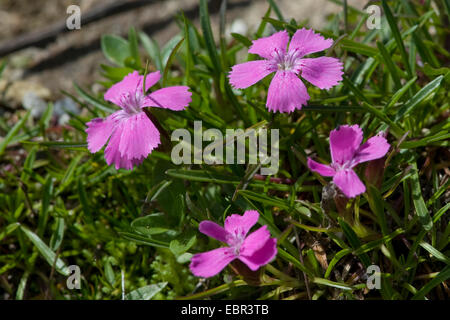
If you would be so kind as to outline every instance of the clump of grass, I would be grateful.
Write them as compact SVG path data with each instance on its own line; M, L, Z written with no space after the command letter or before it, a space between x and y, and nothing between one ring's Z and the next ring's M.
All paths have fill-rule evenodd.
M344 61L345 78L342 84L327 92L308 87L311 98L308 106L291 114L270 114L264 106L268 80L241 91L231 90L225 75L254 40L272 29L294 31L306 25L307 21L285 20L273 0L255 35L236 35L227 43L222 32L219 39L213 39L206 1L200 0L200 29L183 16L179 16L180 33L161 48L145 34L131 29L127 39L105 34L102 40L102 50L113 65L102 65L105 89L133 70L145 71L145 61L163 72L162 86L183 84L191 87L193 101L186 111L154 110L153 114L167 132L183 127L192 128L194 120L201 120L205 128L247 128L256 125L280 129L280 170L274 179L259 179L250 165L207 165L175 166L170 159L170 140L163 138L161 147L133 171L116 170L106 165L101 153L92 155L86 149L85 123L94 117L102 117L116 110L102 99L77 86L78 97L73 97L87 111L81 116L73 115L67 127L62 127L56 137L51 127L52 104L40 120L33 120L26 112L12 128L0 118L0 130L6 137L0 141L0 285L7 299L49 298L56 299L120 299L125 292L130 299L172 299L177 297L230 299L448 299L450 225L447 213L449 208L449 86L450 77L448 44L450 8L440 1L413 1L381 2L383 12L381 29L365 30L368 15L346 5L346 12L332 16L329 25L319 32L337 41L328 53ZM202 282L190 274L187 264L193 253L218 247L197 231L198 223L206 218L223 224L225 215L254 208L261 213L260 222L268 225L272 235L278 238L278 258L262 270L256 286L247 275L228 269L219 276ZM314 154L329 161L327 136L331 130L342 124L361 124L366 138L385 130L393 148L374 176L367 175L375 168L363 168L359 174L366 177L367 193L350 201L327 200L328 182L311 173L306 166L306 157ZM69 290L66 285L70 265L79 265L82 277L81 290ZM370 265L379 266L382 286L371 290L367 287L366 272ZM271 9L277 13L277 19L270 18ZM225 18L223 9L220 15L222 23Z

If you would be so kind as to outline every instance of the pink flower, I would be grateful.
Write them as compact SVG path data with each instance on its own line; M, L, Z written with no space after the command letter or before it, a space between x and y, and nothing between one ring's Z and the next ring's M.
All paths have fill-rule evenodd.
M333 40L324 38L312 30L303 28L295 32L287 50L289 38L287 31L280 31L268 37L254 40L248 52L261 56L264 60L251 61L233 66L232 70L229 75L230 83L236 88L246 88L256 83L275 71L274 77L270 83L266 105L269 111L278 112L291 112L302 107L310 98L304 83L297 77L300 76L321 89L329 89L342 80L342 73L343 64L335 57L302 58L306 55L324 50L332 46Z
M245 211L243 216L235 214L228 217L225 221L225 229L212 221L202 221L199 226L199 231L211 237L228 244L228 247L223 247L206 252L194 255L191 260L190 269L195 276L202 277L211 277L217 274L231 262L236 259L238 259L246 264L251 270L256 271L260 267L270 262L277 255L276 242L276 238L270 238L270 233L265 225L247 236L248 231L255 225L259 217L259 213L253 210Z
M108 165L114 163L116 169L122 168L129 169L142 163L145 158L160 144L160 133L144 112L143 107L160 107L178 111L183 110L191 101L191 94L186 86L176 86L159 89L147 95L143 94L143 77L136 71L125 76L123 80L111 87L104 95L105 99L121 107L122 108L104 119L96 118L87 123L88 128L86 129L88 146L89 151L93 153L97 152L108 142L105 152L105 158ZM147 74L145 84L147 90L158 82L161 77L159 71Z
M381 158L388 152L390 146L386 139L381 135L375 136L367 140L367 142L361 145L363 138L363 133L358 125L349 126L344 124L337 129L331 131L330 136L330 147L332 159L331 165L326 165L313 161L309 157L307 163L309 168L323 176L329 177L333 176L333 182L349 199L365 192L366 188L357 175L352 169L360 163Z

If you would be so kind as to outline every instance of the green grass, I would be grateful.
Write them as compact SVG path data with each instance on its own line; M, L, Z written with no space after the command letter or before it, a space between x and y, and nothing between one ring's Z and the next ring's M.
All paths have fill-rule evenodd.
M268 1L277 19L266 16L254 36L234 35L233 40L214 39L205 0L200 0L200 29L183 16L176 17L181 33L162 48L146 35L131 29L127 39L105 34L102 40L102 49L112 65L98 67L105 78L105 89L134 69L144 73L147 59L151 70L161 69L165 86L182 84L190 86L193 100L187 111L151 110L168 134L177 128L193 128L193 121L202 119L204 128L248 128L255 125L280 129L280 168L275 181L254 176L254 167L241 165L211 166L206 165L174 166L169 158L172 142L162 137L162 146L133 171L116 170L105 163L102 152L92 155L86 149L85 122L108 114L116 108L75 84L76 99L84 111L81 116L73 115L68 126L57 129L51 126L52 104L40 120L32 119L28 113L18 112L19 121L12 123L7 119L0 119L0 211L0 290L10 299L122 299L122 276L127 299L172 299L185 297L225 299L449 299L449 170L450 158L449 85L450 77L448 44L450 9L440 1L382 1L378 3L384 10L381 29L365 30L367 16L350 6L344 12L330 17L329 25L319 32L338 41L328 54L338 57L345 63L345 80L331 91L322 91L308 84L309 105L291 114L271 114L264 108L269 78L245 90L232 90L225 75L233 64L244 62L250 41L261 36L269 26L291 32L308 25L307 21L286 20L273 1ZM222 224L225 216L255 208L261 213L260 224L267 224L273 236L279 238L277 259L262 269L257 286L247 273L236 274L230 267L216 277L200 282L187 268L191 254L215 248L220 245L198 232L198 223L206 218ZM384 173L377 171L379 182L364 180L368 191L356 199L338 203L322 201L322 189L328 181L310 172L306 166L306 155L315 154L325 161L330 161L328 139L329 131L342 124L360 124L367 139L382 130L389 130L388 140L392 144ZM381 289L368 290L364 277L365 268L373 263L381 269ZM82 276L81 290L69 290L66 285L69 265L79 265ZM365 166L360 166L360 177L365 176ZM352 34L344 33L347 23Z

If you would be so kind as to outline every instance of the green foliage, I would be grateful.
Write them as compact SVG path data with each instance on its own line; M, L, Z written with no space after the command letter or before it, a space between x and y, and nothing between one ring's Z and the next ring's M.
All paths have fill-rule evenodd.
M26 112L14 125L0 121L0 206L0 286L11 298L102 299L137 299L211 298L220 299L380 299L448 299L448 288L442 284L449 279L449 153L450 123L448 119L450 70L447 65L449 54L444 45L449 33L443 28L450 10L439 1L426 1L424 5L417 5L417 1L381 1L384 11L381 29L364 30L368 15L348 6L344 12L331 17L329 25L319 32L337 42L326 54L338 57L344 62L345 79L341 84L326 92L307 84L311 99L306 107L291 114L270 114L264 106L270 77L244 91L230 88L226 75L232 65L244 62L250 41L267 33L269 28L288 30L291 34L309 23L284 19L275 1L268 1L269 9L256 33L250 36L234 34L228 44L222 34L218 42L214 39L206 0L200 0L200 29L182 15L176 18L181 32L162 47L144 33L131 29L127 39L107 34L101 40L102 51L112 65L100 65L105 89L133 70L141 72L160 70L164 79L154 87L189 84L193 103L183 112L152 108L152 113L166 132L181 128L192 128L195 120L203 121L204 130L215 127L224 132L228 128L271 128L280 130L280 170L276 176L262 177L257 175L254 167L242 165L173 165L170 159L171 142L162 135L162 146L148 157L140 167L131 171L118 170L106 165L102 152L91 154L86 149L85 123L95 117L104 117L118 108L75 84L76 99L86 112L75 117L55 136L50 126L53 109L50 105L42 120L34 120ZM187 266L192 254L217 248L220 244L198 232L198 222L207 219L222 224L227 215L255 208L261 213L259 224L267 225L272 235L278 239L277 259L262 269L258 287L230 269L204 282L191 274ZM366 139L381 131L387 131L392 148L378 172L380 184L365 177L367 193L343 203L327 202L322 191L329 181L310 172L306 165L306 157L312 155L329 162L328 136L331 129L344 124L361 124ZM364 276L365 268L371 264L380 265L382 281L381 290L368 290ZM81 291L66 288L67 265L80 265L82 277ZM368 177L365 166L360 166L359 175ZM348 24L351 35L345 32L344 24ZM308 298L306 284L312 294ZM270 16L271 9L278 19Z

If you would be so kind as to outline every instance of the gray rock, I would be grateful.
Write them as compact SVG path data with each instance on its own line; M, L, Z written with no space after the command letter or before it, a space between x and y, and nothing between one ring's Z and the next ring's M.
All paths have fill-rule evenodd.
M47 108L47 103L34 92L32 91L27 91L23 96L22 100L22 104L25 109L27 110L31 110L31 116L35 118L40 118Z
M58 117L58 123L59 125L63 125L67 123L70 119L70 117L69 113L78 114L80 113L80 109L73 99L69 97L64 97L54 103L54 115Z

